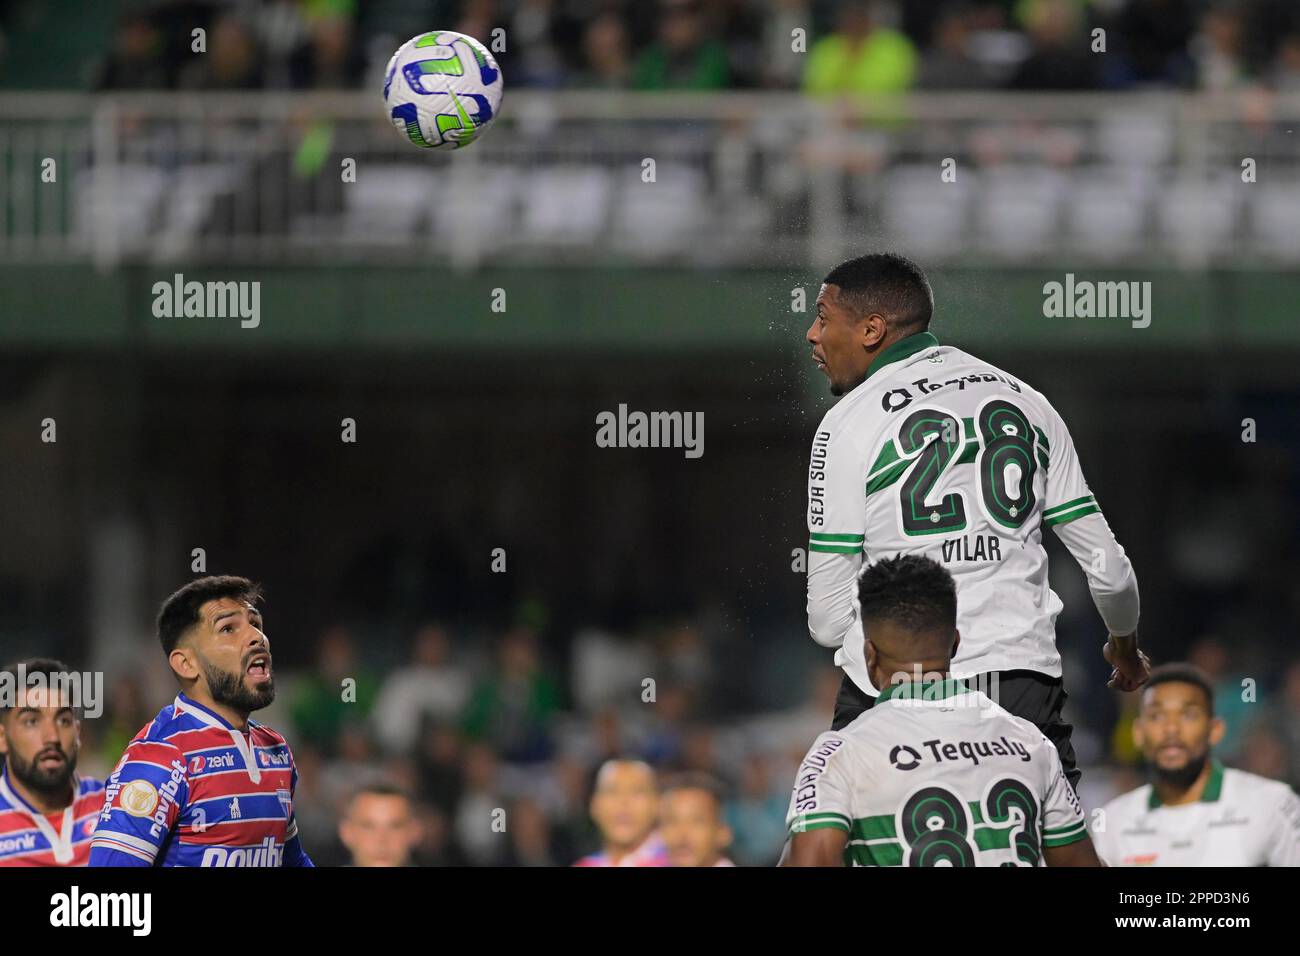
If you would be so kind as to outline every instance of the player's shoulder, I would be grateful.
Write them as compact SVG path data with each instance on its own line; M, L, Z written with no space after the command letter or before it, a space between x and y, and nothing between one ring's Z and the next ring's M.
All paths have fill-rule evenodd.
M181 748L173 738L179 733L192 728L193 720L175 706L174 702L163 706L156 716L138 731L127 747L128 751L135 749L169 748L180 752Z
M1141 815L1146 812L1150 805L1152 789L1152 785L1148 783L1116 796L1101 807L1103 818L1114 817L1121 819L1126 819Z
M78 797L82 797L99 793L105 789L104 784L101 780L91 777L78 777Z
M868 710L841 729L824 731L816 738L808 749L802 763L803 766L824 767L841 761L862 745L864 730L860 722L871 712Z
M1224 768L1222 787L1229 800L1244 797L1264 803L1280 805L1296 799L1296 794L1289 784L1253 773L1233 768Z

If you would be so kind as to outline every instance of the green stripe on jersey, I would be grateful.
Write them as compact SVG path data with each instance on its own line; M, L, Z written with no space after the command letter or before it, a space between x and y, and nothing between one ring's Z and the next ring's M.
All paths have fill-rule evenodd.
M852 828L848 817L834 813L814 813L798 816L790 823L789 830L791 834L832 827L850 833Z
M851 545L849 544L833 544L810 541L809 546L809 551L819 553L850 554L857 554L863 551L863 547L861 543Z
M847 534L813 533L810 532L810 540L823 543L839 542L860 543L864 541L865 534Z
M1042 842L1043 847L1057 847L1069 845L1080 841L1086 838L1088 834L1086 827L1082 827L1073 834L1061 837L1051 838L1044 838Z
M1063 513L1088 503L1094 502L1094 497L1091 495L1086 495L1062 504L1045 509L1043 513L1044 519L1052 517L1059 513Z
M1045 518L1043 522L1045 526L1052 526L1067 523L1092 514L1100 513L1099 507L1094 503L1081 506L1068 512L1059 513L1049 518Z

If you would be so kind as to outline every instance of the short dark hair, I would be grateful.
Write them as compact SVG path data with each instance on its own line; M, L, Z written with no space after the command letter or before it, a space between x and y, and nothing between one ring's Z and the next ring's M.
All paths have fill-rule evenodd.
M911 631L922 632L952 631L956 626L957 601L955 583L951 575L942 565L923 555L909 554L882 559L864 569L859 576L858 584L859 598L863 620L889 620Z
M234 598L256 606L264 599L261 587L247 578L236 576L223 575L203 577L193 580L175 592L163 603L157 619L158 636L165 654L169 656L189 628L200 622L199 612L201 607L209 601L225 598Z
M927 330L934 308L933 293L927 278L919 266L904 256L894 253L875 253L848 260L829 271L822 283L837 285L853 306L865 314L877 312L884 316L890 329L905 335Z
M679 772L665 779L660 789L661 795L665 795L671 792L683 790L699 790L707 793L714 801L721 815L725 800L725 794L721 783L711 775L700 772Z
M72 673L68 665L57 659L44 657L33 657L7 664L0 668L0 673L12 674L16 683L20 666L27 676L38 673L44 675L47 684L53 684L55 675ZM6 695L0 695L0 721L14 708L8 706Z
M385 779L372 779L354 788L349 794L344 806L345 812L350 812L357 800L364 796L398 797L413 805L414 801L405 789L393 781Z
M1161 665L1153 669L1143 690L1167 683L1184 683L1192 685L1201 690L1205 696L1209 715L1214 716L1214 692L1212 684L1206 674L1200 669L1191 664L1180 662L1174 662Z

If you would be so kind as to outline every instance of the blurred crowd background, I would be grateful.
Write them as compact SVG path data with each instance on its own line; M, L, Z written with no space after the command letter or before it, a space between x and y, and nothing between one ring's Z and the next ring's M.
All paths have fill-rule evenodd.
M1300 89L1300 10L1289 0L654 0L274 0L8 1L0 5L0 83L11 86L226 90L379 87L378 77L396 45L433 27L458 30L490 43L494 30L504 29L505 45L497 54L511 87L667 90L802 89L815 93L879 93L923 89L1087 90L1160 87L1224 91L1256 85L1283 90ZM191 55L192 29L206 29L209 56L196 62ZM791 55L792 30L805 30L807 57ZM1091 56L1092 30L1104 29L1106 58Z
M719 693L718 670L745 664L719 659L705 622L683 621L673 626L624 639L593 631L578 635L566 662L545 654L534 629L523 624L493 635L469 635L429 621L408 636L407 659L388 669L374 666L358 633L338 626L319 635L314 668L285 667L277 676L278 700L256 718L280 730L293 744L300 777L295 807L305 843L317 864L334 865L350 861L337 833L340 815L357 788L374 784L396 786L411 796L422 833L412 858L417 865L567 865L601 848L589 811L595 773L607 758L644 758L661 776L694 771L714 781L724 794L724 816L734 840L727 855L739 865L774 865L785 839L784 820L795 769L815 736L828 728L840 673L826 666L795 669L794 703L781 709L745 710ZM1229 765L1300 786L1300 661L1267 674L1255 693L1243 694L1241 661L1221 638L1209 636L1195 640L1186 656L1214 680L1217 708L1229 730L1214 754ZM1090 809L1146 781L1129 734L1138 698L1106 691L1098 638L1073 646L1069 632L1062 634L1075 743L1084 771L1080 795ZM158 708L161 688L124 675L110 689L107 714L83 725L83 772L106 774L130 738ZM657 674L653 702L623 692L639 673ZM339 689L345 677L356 680L355 702L344 702ZM509 824L502 835L486 824L499 807Z
M108 673L107 714L84 724L83 772L102 775L176 689L150 630L157 604L199 570L247 575L265 583L279 697L260 718L288 737L301 774L296 806L307 849L320 864L346 862L337 819L349 792L376 778L414 795L423 832L417 863L568 865L599 846L588 808L594 772L607 756L641 756L660 772L704 771L722 785L736 863L769 866L779 855L794 766L830 718L840 675L807 636L800 566L810 436L830 401L802 343L809 314L794 307L842 257L896 247L930 269L938 300L934 332L1042 389L1069 423L1088 480L1139 575L1143 642L1157 663L1189 659L1213 677L1229 733L1218 753L1228 764L1300 785L1300 508L1300 233L1295 104L1255 110L1300 90L1300 6L1292 0L1033 0L881 3L708 0L318 0L216 3L0 0L0 529L0 643L7 659L37 653ZM491 40L504 27L505 107L498 125L462 154L431 157L398 140L380 106L378 77L398 43L439 26ZM1107 691L1102 632L1079 569L1048 533L1053 585L1066 604L1057 629L1088 808L1143 781L1129 735L1135 700ZM707 451L601 449L593 441L595 415L622 405L705 414ZM154 318L152 284L185 278L261 281L262 324ZM1076 271L1092 279L1153 282L1154 320L1046 318L1042 285ZM935 91L911 113L826 124L805 93ZM1059 96L1022 113L1023 91L1118 91L1081 103ZM660 160L657 183L640 179L648 142ZM956 156L961 176L940 188L940 161ZM358 444L339 443L342 419L358 422ZM1095 27L1106 29L1106 56L1088 55ZM681 91L676 97L623 97L622 89ZM340 181L341 157L357 158L357 181ZM511 822L503 835L484 823L499 807ZM191 53L194 27L207 29L207 53ZM43 158L59 160L57 181L40 180ZM790 50L794 28L807 29L807 53ZM1246 93L1214 109L1201 94ZM1259 182L1242 179L1244 156L1258 161ZM508 313L489 310L497 289L509 293Z

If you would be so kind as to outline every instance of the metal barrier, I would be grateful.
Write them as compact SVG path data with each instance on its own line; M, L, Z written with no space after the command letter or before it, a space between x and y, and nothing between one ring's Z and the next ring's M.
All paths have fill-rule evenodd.
M939 94L868 102L820 102L795 94L658 95L593 92L508 92L498 125L471 148L450 155L420 152L394 134L377 94L6 94L0 97L0 253L8 263L91 260L104 269L125 261L204 263L449 263L461 267L500 262L550 264L608 262L740 267L821 264L860 249L890 245L934 261L1206 266L1300 263L1300 96ZM355 181L345 181L344 161L355 161Z

